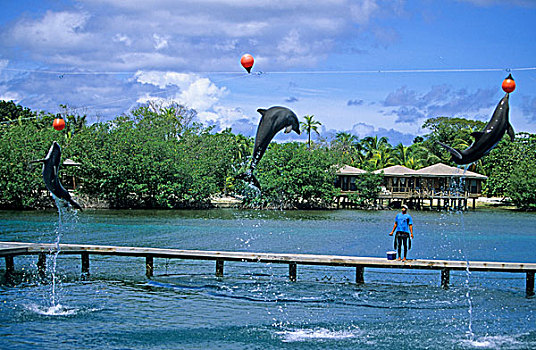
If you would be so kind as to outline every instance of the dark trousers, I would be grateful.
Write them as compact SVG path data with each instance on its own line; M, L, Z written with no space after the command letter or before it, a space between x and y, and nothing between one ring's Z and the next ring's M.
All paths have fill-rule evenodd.
M410 250L411 248L411 242L409 239L410 234L408 232L398 231L397 230L395 237L394 245L394 249L398 249L398 257L401 258L401 249L403 244L404 254L403 258L404 256L405 259L407 255L408 245L408 241L410 241L409 244Z

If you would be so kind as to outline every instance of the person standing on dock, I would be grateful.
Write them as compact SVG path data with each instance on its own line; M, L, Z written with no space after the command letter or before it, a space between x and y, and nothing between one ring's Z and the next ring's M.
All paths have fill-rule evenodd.
M410 234L413 240L413 225L412 218L407 212L408 208L406 205L402 205L401 213L398 213L395 218L395 221L393 229L389 235L392 236L396 229L396 233L394 243L394 249L398 251L398 259L396 260L401 260L401 252L402 244L404 247L404 255L402 261L406 261L408 246L409 243L409 249L411 249L411 245Z

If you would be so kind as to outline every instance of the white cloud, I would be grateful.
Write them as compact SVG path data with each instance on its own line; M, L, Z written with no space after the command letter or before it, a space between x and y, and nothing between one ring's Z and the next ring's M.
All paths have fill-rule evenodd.
M68 48L77 47L89 40L90 35L85 30L85 26L90 18L89 14L81 12L71 12L67 11L59 12L47 11L41 20L37 20L23 19L17 23L11 32L12 39L36 48L45 48L49 49L58 48Z
M112 40L115 42L123 43L127 46L131 46L132 42L132 40L126 35L118 33L118 34L115 35Z
M374 134L375 130L374 126L369 124L363 123L358 123L354 124L351 130L351 133L359 137L359 138L363 138Z
M222 127L227 127L232 125L233 120L244 116L232 109L226 108L218 104L220 99L226 95L227 91L225 87L219 87L208 78L198 76L197 74L191 74L172 72L148 71L138 71L135 76L136 82L155 86L161 89L171 90L174 85L177 89L175 94L167 98L193 109L197 110L199 119L203 122L214 122L218 124ZM148 94L138 100L138 102L144 102L160 98L161 97Z
M156 34L153 34L154 43L154 47L156 50L160 50L168 47L168 40L166 37L160 36L159 35L155 33Z
M244 52L251 52L264 60L263 70L279 67L312 66L328 55L337 38L360 33L356 25L364 23L384 12L394 13L398 2L379 2L375 0L335 0L319 2L300 0L290 2L281 0L240 1L184 0L178 7L175 0L136 1L104 0L85 0L72 9L63 11L48 11L40 17L23 17L0 40L7 47L16 47L16 50L5 50L11 58L22 58L28 53L49 65L67 66L72 69L113 70L126 70L149 69L182 71L211 70L221 70L240 69L235 60L228 59L239 57Z
M364 25L368 24L369 20L374 14L380 10L379 6L375 0L359 0L354 4L350 6L350 11L355 21L359 24Z
M183 89L187 88L191 84L196 80L199 79L199 76L195 74L191 74L172 72L150 71L138 71L135 75L135 80L143 84L150 84L158 87L161 89L163 89L170 85L175 85Z
M52 71L121 71L127 75L89 75L59 79L55 76L34 75L12 79L5 90L17 92L29 107L54 111L60 103L91 107L89 114L109 113L109 119L125 112L136 103L160 98L171 99L196 110L203 121L213 121L221 127L234 126L248 128L258 123L258 115L248 117L230 101L226 106L224 101L230 91L208 78L186 72L231 71L243 73L238 60L242 54L248 52L255 56L257 68L266 72L295 68L313 67L331 54L341 38L362 35L360 28L385 12L393 14L399 2L363 0L326 0L321 2L273 0L183 0L178 7L176 0L85 0L61 11L33 12L31 17L22 17L16 21L12 29L4 31L0 37L1 56L12 62L27 63L30 56L34 61L26 66L44 67ZM320 95L318 87L284 93L285 97L296 96L301 104L309 103L308 97ZM253 103L271 105L283 100L273 100L273 91L265 90Z
M16 103L18 103L20 101L21 97L18 93L14 92L6 91L1 91L2 89L1 85L0 87L0 100L9 101L13 101Z

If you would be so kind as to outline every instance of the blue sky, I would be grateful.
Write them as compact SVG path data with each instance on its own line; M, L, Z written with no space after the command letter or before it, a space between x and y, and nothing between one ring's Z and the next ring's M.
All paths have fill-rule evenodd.
M321 135L328 139L341 130L360 137L374 135L387 136L391 143L411 143L414 137L427 133L420 127L427 118L442 116L488 120L502 95L501 83L511 69L518 86L510 99L510 120L516 131L536 132L536 69L536 51L535 30L536 0L397 1L359 0L288 1L270 0L153 0L89 0L79 1L57 0L3 1L0 16L0 99L11 100L33 109L59 113L61 103L80 113L88 114L91 121L107 120L126 112L138 104L151 100L175 101L196 109L201 122L219 128L232 127L235 132L253 136L260 116L255 110L276 105L288 106L299 116L312 115L322 123ZM244 53L251 53L257 60L250 76L238 63ZM279 140L298 136L278 135Z

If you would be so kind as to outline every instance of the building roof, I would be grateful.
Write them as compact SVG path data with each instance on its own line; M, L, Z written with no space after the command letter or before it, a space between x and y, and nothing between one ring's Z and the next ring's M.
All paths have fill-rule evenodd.
M376 174L377 174L382 172L383 170L384 175L391 176L408 176L415 175L418 173L414 170L401 165L394 165L396 166L391 166L383 169L379 169L372 172Z
M81 164L82 163L78 163L70 159L65 159L65 160L62 165L65 166L80 166Z
M344 165L337 171L337 175L358 175L366 173L366 171L358 168L353 167L348 165Z
M456 167L449 166L442 163L438 163L428 167L417 170L416 173L424 177L451 177L453 176L470 178L475 179L487 179L487 176L486 176L473 172Z

